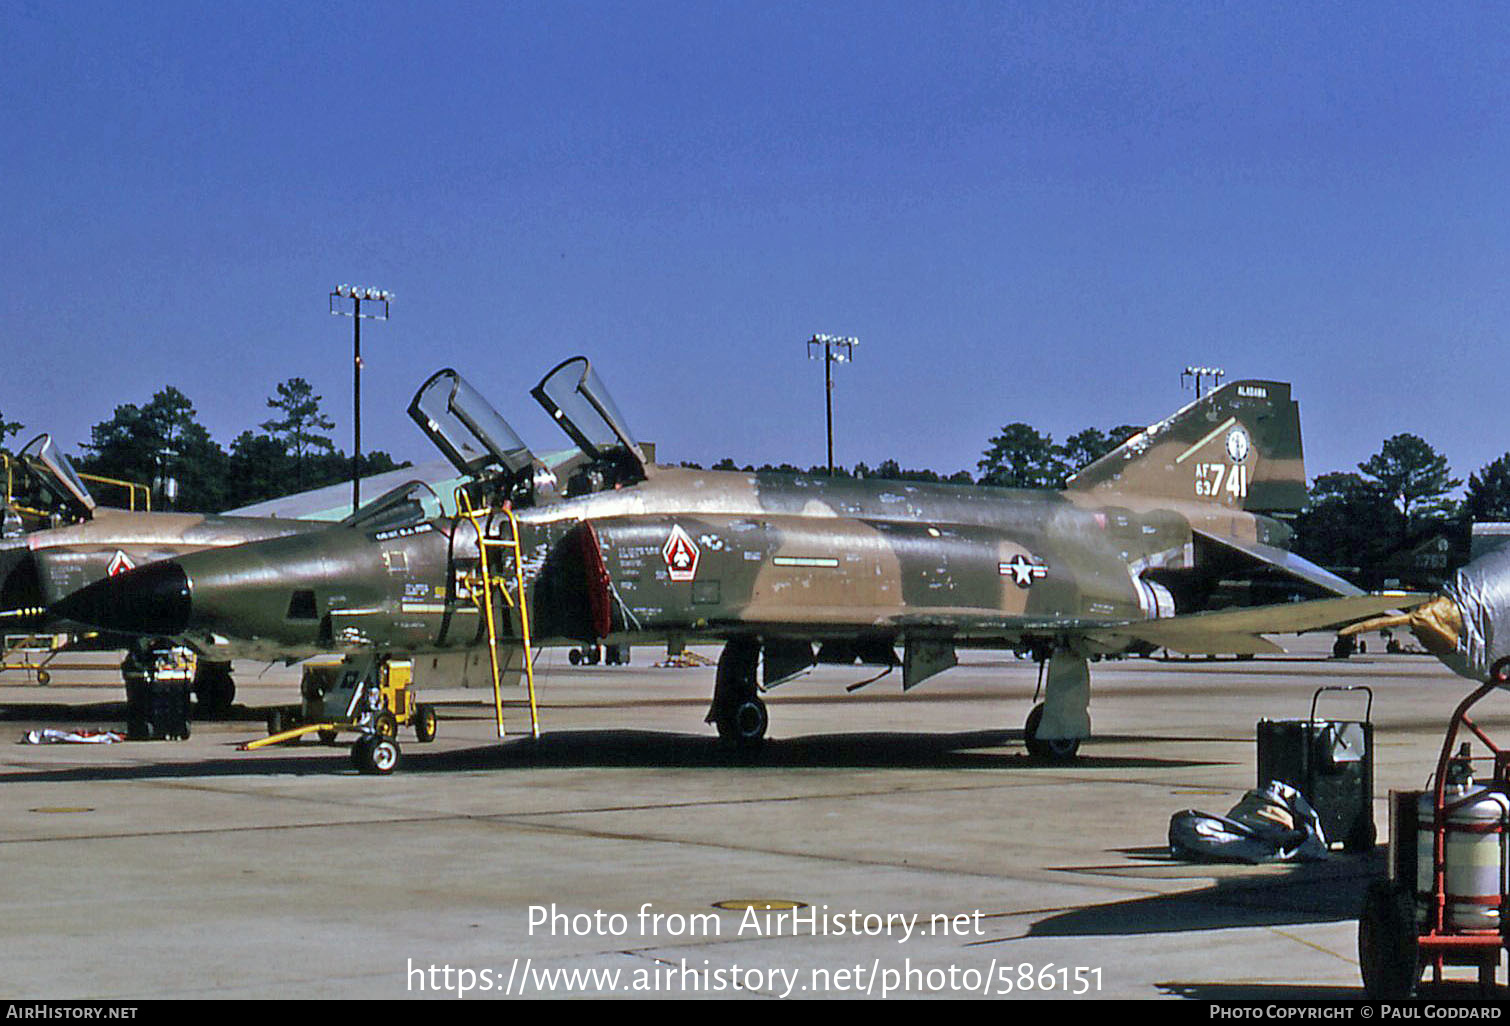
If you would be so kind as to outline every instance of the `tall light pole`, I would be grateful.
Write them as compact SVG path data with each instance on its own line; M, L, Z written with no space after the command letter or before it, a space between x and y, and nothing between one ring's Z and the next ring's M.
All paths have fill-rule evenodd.
M860 343L857 338L816 334L807 341L809 359L816 358L815 350L821 350L825 371L825 386L828 472L830 477L834 476L832 396L833 389L832 366L835 362L850 362L853 358L853 348Z
M1212 387L1218 386L1225 373L1224 369L1211 367L1187 366L1181 374L1182 388L1187 378L1193 378L1195 387L1196 398L1200 399L1203 393L1201 386L1203 378L1211 378Z
M388 291L369 288L359 288L343 284L330 293L330 313L334 315L351 316L354 322L353 409L352 504L353 514L360 506L361 409L361 376L360 323L362 319L387 320L389 316L389 306L394 294ZM381 304L381 313L362 311L363 300ZM348 300L351 306L350 310L345 309Z

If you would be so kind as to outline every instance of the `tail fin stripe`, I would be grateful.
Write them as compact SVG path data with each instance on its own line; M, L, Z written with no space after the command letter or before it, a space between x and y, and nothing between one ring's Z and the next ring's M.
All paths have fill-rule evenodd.
M1235 424L1237 418L1233 416L1228 419L1177 457L1175 461L1176 465L1182 464L1185 460Z

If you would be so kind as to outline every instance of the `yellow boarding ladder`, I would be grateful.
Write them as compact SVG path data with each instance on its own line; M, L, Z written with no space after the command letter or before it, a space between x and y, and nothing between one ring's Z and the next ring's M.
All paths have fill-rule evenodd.
M501 670L498 657L497 626L491 598L495 579L490 570L488 554L490 549L512 550L514 557L515 596L511 596L502 580L497 581L499 591L510 608L518 607L520 619L525 671L529 701L532 738L538 739L540 735L533 671L533 659L527 598L522 569L523 560L517 519L508 503L500 508L507 517L511 530L511 538L489 538L484 528L483 518L491 519L497 511L490 508L476 509L464 488L456 491L457 510L472 523L478 539L482 589L481 600L475 588L469 590L475 603L479 604L485 618L492 675L498 738L505 737L501 691Z

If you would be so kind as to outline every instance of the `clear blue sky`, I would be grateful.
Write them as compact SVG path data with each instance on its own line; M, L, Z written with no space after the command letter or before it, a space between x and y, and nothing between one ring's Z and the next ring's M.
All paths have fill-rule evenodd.
M1461 476L1510 449L1504 420L1510 191L1510 18L1502 4L781 2L99 3L2 1L0 5L0 342L4 356L0 412L73 448L121 402L142 403L166 383L182 389L221 444L270 416L263 400L288 376L311 380L350 446L350 321L327 314L327 292L344 281L394 290L393 320L364 330L364 443L404 458L432 458L402 409L425 375L448 364L472 378L533 445L556 448L559 437L526 391L566 355L590 354L636 430L667 459L823 462L822 370L802 344L815 331L860 337L857 361L836 371L837 459L970 470L999 426L1020 419L1055 434L1159 418L1184 402L1178 372L1192 362L1295 383L1311 474L1352 467L1395 431L1417 432L1446 453Z

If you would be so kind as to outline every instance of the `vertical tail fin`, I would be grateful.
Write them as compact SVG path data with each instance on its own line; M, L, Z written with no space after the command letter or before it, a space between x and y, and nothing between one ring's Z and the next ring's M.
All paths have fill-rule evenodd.
M1227 384L1141 432L1070 479L1067 488L1076 491L1104 491L1207 502L1252 512L1298 511L1307 500L1298 406L1292 399L1288 382L1242 381Z

